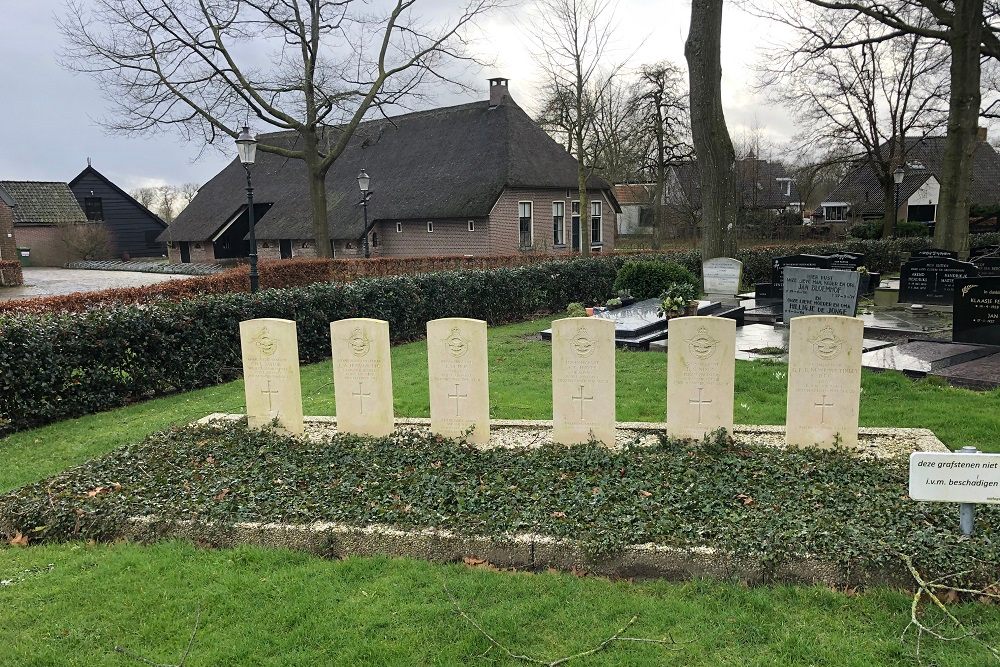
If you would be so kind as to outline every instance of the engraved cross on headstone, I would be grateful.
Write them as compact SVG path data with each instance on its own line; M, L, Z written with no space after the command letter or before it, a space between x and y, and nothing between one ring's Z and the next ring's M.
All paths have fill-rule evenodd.
M363 384L360 380L358 383L358 391L352 393L353 396L359 399L360 408L360 412L363 416L365 414L364 405L364 399L373 395L369 392L363 392Z
M825 393L822 398L821 402L815 403L814 406L821 408L821 424L825 424L825 409L828 407L834 407L834 403L829 401Z
M703 399L702 394L704 387L699 385L698 390L698 395L697 399L689 399L689 404L698 406L698 424L702 424L702 407L705 405L710 405L713 401L709 399Z
M593 396L588 397L584 395L584 385L579 385L580 389L579 396L574 396L570 398L575 401L579 401L580 407L580 419L583 420L585 412L585 402L594 400Z
M459 385L460 384L456 383L454 393L450 393L447 397L455 399L455 416L459 416L460 412L459 407L459 400L469 397L465 394L459 393Z
M261 389L261 393L267 396L268 404L268 412L273 411L272 396L279 394L278 390L271 388L271 380L267 378L267 385L266 389Z

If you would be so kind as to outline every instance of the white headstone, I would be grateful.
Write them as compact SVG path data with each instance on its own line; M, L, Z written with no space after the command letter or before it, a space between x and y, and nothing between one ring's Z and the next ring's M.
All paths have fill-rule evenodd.
M283 428L289 432L297 434L303 432L303 418L299 362L295 321L272 318L259 318L240 322L241 347L248 423L250 427L258 428L271 423L276 417Z
M559 319L553 322L552 331L553 427L553 442L564 444L576 444L595 439L611 447L615 441L615 368L614 321L606 319L584 317Z
M831 448L838 442L843 446L852 448L857 446L860 402L861 362L864 324L861 319L843 316L816 315L797 317L790 322L790 333L786 427L786 440L789 445Z
M670 437L699 439L720 427L732 432L733 426L736 321L728 318L698 316L674 318L669 321L669 343L667 351L667 432Z
M702 266L703 284L705 293L731 296L739 293L741 287L743 267L743 263L736 259L725 257L717 257L705 261Z
M342 432L375 436L385 436L393 431L394 425L392 382L388 323L382 320L355 318L332 322L330 326L337 420L337 429Z
M490 435L488 366L487 361L487 326L485 321L463 318L445 318L427 322L428 371L430 391L431 431L446 437L455 438L464 436L470 428L474 429L467 439L474 443L488 443Z

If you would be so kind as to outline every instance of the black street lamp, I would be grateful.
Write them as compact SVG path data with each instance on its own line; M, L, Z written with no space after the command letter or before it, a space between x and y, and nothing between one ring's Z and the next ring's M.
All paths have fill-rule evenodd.
M893 173L893 178L895 186L895 193L894 204L895 204L893 220L893 228L894 230L898 221L900 187L904 179L905 171L902 166L898 166Z
M369 190L370 178L363 167L357 178L362 195L362 199L359 203L363 208L364 221L363 246L364 258L370 258L369 238L367 207L367 203L372 193Z
M243 165L247 176L247 185L246 189L248 201L249 232L250 250L249 256L250 264L250 285L251 293L256 293L259 289L259 279L257 267L257 247L255 235L255 217L253 197L253 192L250 166L254 165L257 145L257 140L250 132L248 127L244 126L236 141L239 158Z

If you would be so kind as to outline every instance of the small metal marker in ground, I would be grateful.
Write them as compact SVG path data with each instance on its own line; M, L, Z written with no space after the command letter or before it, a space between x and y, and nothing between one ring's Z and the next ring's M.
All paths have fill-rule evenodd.
M974 532L975 504L1000 504L1000 454L981 453L976 447L964 447L956 453L913 452L910 457L909 495L913 500L960 503L960 528L963 535L969 536Z

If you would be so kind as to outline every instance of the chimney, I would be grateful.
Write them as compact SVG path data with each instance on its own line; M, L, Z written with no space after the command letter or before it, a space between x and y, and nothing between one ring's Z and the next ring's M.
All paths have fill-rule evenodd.
M977 138L979 142L986 142L988 137L988 129L984 127L978 127L977 134Z
M502 106L509 97L508 85L509 79L499 77L489 78L490 104L490 108Z

